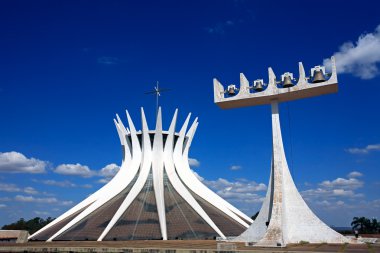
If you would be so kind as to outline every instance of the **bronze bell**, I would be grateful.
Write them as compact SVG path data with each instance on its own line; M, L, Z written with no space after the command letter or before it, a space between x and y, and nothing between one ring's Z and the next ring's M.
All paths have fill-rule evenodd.
M231 95L235 95L235 89L236 89L235 85L229 85L228 88L228 93L231 97Z
M291 76L287 75L285 77L284 75L283 82L283 87L286 88L292 87L294 84L292 82Z
M312 83L318 83L326 81L325 76L324 78L323 72L320 68L319 70L315 70L314 73Z
M263 83L260 81L255 81L254 84L254 90L257 91L262 91L263 89Z

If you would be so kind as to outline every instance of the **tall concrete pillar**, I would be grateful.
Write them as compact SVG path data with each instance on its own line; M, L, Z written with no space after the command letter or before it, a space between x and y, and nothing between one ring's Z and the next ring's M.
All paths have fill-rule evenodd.
M272 158L270 179L266 196L258 216L252 225L243 233L233 241L256 242L255 246L270 247L283 247L290 243L298 243L302 241L306 241L312 243L346 243L350 240L336 232L320 220L309 208L298 191L290 173L285 154L282 138L278 105L276 100L271 103L272 111Z

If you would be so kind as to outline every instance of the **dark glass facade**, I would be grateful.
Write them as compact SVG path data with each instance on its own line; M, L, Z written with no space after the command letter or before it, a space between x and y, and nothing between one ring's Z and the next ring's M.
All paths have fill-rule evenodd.
M152 174L150 174L144 187L135 200L131 204L119 220L109 232L103 240L138 240L161 239L162 237L160 229L159 221L153 187L153 179Z
M108 241L133 240L162 240L153 183L153 176L151 171L145 184L141 191L103 240ZM210 226L189 204L175 189L171 183L166 173L164 171L164 194L167 234L169 240L184 239L212 239L219 236ZM125 189L74 226L54 239L55 241L64 240L97 240L112 218L128 194L138 178L138 174L134 179ZM236 236L242 233L246 229L244 227L214 206L203 199L188 189L194 198L222 232L227 236ZM46 240L69 222L83 210L81 210L38 235L33 239L42 240Z

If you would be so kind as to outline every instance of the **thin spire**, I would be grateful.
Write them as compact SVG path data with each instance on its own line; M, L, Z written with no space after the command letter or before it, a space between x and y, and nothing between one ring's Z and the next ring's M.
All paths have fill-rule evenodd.
M170 91L170 89L165 89L167 88L160 89L159 86L159 80L158 82L157 80L156 85L152 91L145 92L144 94L148 95L149 94L155 94L156 98L156 108L155 112L157 118L158 115L159 103L159 97L160 97L162 92Z

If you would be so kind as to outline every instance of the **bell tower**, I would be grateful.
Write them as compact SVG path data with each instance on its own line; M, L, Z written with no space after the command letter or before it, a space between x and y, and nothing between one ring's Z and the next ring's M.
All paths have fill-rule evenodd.
M283 247L290 243L298 243L303 240L312 243L345 243L350 241L329 227L315 215L305 202L296 187L290 173L285 154L282 138L278 103L283 102L338 92L338 85L335 60L332 56L332 73L326 74L324 66L317 66L311 69L311 77L307 77L302 63L299 63L299 80L294 79L293 74L288 72L281 75L281 80L277 81L272 68L268 68L269 78L268 84L264 84L262 79L254 80L252 87L242 72L240 76L240 88L233 87L239 92L230 93L229 88L225 91L223 85L214 77L214 101L221 109L228 109L251 106L270 104L272 120L272 158L270 172L270 176L267 193L257 218L249 228L233 241L256 242L255 246L266 247Z

